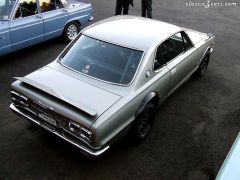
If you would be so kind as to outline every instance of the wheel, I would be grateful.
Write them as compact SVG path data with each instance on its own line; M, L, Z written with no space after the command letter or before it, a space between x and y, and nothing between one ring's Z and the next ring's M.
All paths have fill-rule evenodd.
M150 131L152 127L155 115L155 108L153 104L152 103L148 103L145 107L142 113L136 119L133 124L132 131L134 138L134 140L139 141L141 141L146 138Z
M196 75L199 77L203 76L205 73L207 69L209 62L210 58L210 54L206 54L208 55L205 55L196 72Z
M77 38L77 36L80 31L80 27L78 23L75 22L71 22L69 23L65 26L64 33L63 35L66 41L71 42L76 36Z

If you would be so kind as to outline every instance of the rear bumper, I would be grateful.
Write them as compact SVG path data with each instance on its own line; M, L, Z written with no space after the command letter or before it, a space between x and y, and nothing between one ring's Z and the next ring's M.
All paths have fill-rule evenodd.
M105 148L95 150L88 147L75 138L63 132L59 129L52 127L40 122L37 117L35 117L29 113L27 113L23 110L20 108L19 108L13 104L11 104L10 107L11 110L15 113L26 118L28 120L41 127L55 135L60 138L64 140L78 148L82 152L85 154L96 157L99 156L109 149L109 146L103 147Z
M89 22L93 20L94 18L95 17L91 16L88 21L89 21Z

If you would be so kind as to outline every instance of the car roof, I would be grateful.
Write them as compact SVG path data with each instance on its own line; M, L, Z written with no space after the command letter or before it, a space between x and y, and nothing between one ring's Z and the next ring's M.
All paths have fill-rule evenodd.
M125 16L115 16L104 20L94 24L84 29L82 33L85 35L101 40L128 47L145 51L154 45L164 40L168 37L177 32L181 31L181 28L175 25L156 20L145 18L133 16L123 15Z

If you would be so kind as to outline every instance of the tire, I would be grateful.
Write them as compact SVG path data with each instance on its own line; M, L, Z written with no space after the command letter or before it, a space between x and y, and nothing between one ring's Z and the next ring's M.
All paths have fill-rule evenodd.
M74 38L76 38L78 34L80 31L80 25L76 22L71 22L69 23L65 26L63 36L64 38L67 42L71 42Z
M149 133L153 125L153 123L155 115L155 108L153 104L152 103L148 103L145 107L142 112L136 119L133 123L133 125L131 131L133 135L134 141L139 142L145 139Z
M206 72L209 62L210 58L210 54L206 54L208 55L205 55L196 72L196 74L198 77L202 77Z

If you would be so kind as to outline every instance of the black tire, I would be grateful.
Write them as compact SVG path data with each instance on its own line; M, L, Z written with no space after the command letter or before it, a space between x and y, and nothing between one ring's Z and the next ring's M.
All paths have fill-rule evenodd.
M80 25L76 22L70 22L65 26L63 35L64 39L68 42L70 42L75 38L76 38L78 34L80 31Z
M198 68L196 72L196 74L198 77L202 77L206 72L209 62L210 58L210 54L206 54L203 59Z
M139 142L145 139L149 133L153 125L153 123L155 115L155 108L153 104L152 103L148 103L145 107L141 114L139 115L133 123L133 125L131 131L133 135L134 141Z

